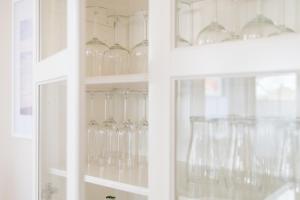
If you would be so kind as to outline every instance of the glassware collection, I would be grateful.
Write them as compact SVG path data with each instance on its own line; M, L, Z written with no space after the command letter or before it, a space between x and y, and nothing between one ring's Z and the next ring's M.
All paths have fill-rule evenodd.
M300 152L300 123L299 119L292 120L277 118L258 118L231 116L227 118L220 118L212 119L194 116L190 118L191 128L191 135L186 165L186 169L189 195L193 198L216 199L265 199L271 194L283 186L290 187L294 194L299 197L299 185L300 181L299 176L300 171L299 166L300 158L297 152Z
M275 6L280 9L276 14L280 16L273 20L264 14L266 1L264 0L228 0L224 1L220 0L177 0L176 17L177 20L176 47L184 47L196 45L203 45L236 40L245 40L269 37L279 35L290 33L295 33L296 30L293 24L293 29L289 27L292 23L287 23L286 15L287 7L291 3L284 0L275 1L268 5ZM249 9L256 10L256 16L250 20L249 16Z
M87 137L88 135L88 169L89 173L96 173L100 176L116 179L120 181L132 181L139 184L144 184L147 173L147 142L148 132L147 109L147 92L143 91L121 90L117 89L111 91L89 92L89 106L90 120L88 123ZM98 123L95 116L95 110L97 110L95 106L95 101L96 97L99 100L104 98L104 118L103 122ZM121 112L124 116L119 118ZM129 180L127 179L135 179L136 180Z
M108 14L113 12L107 8L92 6L87 8L87 12L93 14L92 38L86 44L86 60L87 76L115 75L126 74L144 73L147 71L148 61L148 13L144 11L136 13L132 16L128 16L116 14ZM101 41L98 37L102 37L97 31L102 27L113 29L107 33L109 35L113 33L113 38L112 45L107 44L107 42ZM139 27L134 29L130 27L130 22L138 21L136 20L129 20L132 18L143 19L143 31L139 30ZM135 44L129 36L136 34L144 35L142 41ZM127 41L125 43L132 43L128 45L121 44L125 37ZM132 26L141 26L137 23L131 25ZM129 31L136 31L136 33L129 33ZM124 37L124 28L127 33ZM123 21L127 21L125 25ZM98 23L100 19L102 22ZM102 15L99 15L100 11ZM112 20L112 26L110 23ZM132 45L132 48L128 47Z

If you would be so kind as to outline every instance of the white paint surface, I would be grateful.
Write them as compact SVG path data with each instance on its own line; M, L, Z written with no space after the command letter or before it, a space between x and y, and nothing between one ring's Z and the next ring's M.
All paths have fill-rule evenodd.
M11 114L10 110L11 106L11 79L10 81L11 73L11 31L11 3L14 1L8 0L1 0L0 3L0 56L0 126L0 200L32 200L32 165L33 161L32 154L32 144L31 140L12 138L10 124Z

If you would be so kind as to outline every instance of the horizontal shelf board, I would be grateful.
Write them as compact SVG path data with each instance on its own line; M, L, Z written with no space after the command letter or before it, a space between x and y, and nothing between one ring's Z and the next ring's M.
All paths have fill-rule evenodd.
M259 72L263 73L268 72L285 71L300 70L300 61L299 57L300 45L300 34L285 34L287 35L276 36L268 38L248 40L249 41L233 41L215 44L200 46L177 48L171 51L170 75L175 78L180 77L187 77L217 75L240 74Z
M265 200L280 200L289 199L293 199L295 198L294 194L293 185L288 183L289 184L284 185L264 199ZM192 198L184 196L180 196L179 195L178 200L228 200L230 199L212 198Z
M126 83L139 83L148 82L148 74L127 74L125 75L121 75L105 76L91 77L87 78L86 83L88 85L92 85L107 84Z
M148 196L148 188L137 186L132 185L115 181L109 180L103 178L86 175L85 178L85 182L97 185L114 189L127 192L144 196Z
M64 170L63 170L52 168L49 169L49 174L61 177L67 178L67 172Z
M229 200L227 199L213 198L199 198L201 199L197 198L192 198L183 196L179 196L178 199L179 200Z

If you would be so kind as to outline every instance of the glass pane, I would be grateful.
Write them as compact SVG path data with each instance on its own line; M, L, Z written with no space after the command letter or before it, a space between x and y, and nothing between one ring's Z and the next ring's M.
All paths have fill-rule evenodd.
M66 200L66 127L66 81L58 82L47 84L40 86L39 111L39 175L39 200Z
M299 96L299 73L294 73L273 75L261 75L245 77L210 77L205 79L177 81L176 140L176 174L177 200L212 199L226 199L231 200L235 199L252 200L275 199L287 199L291 200L300 199L300 157L298 153L300 149L300 135L299 104L297 104Z
M294 34L300 31L300 13L299 15L300 4L298 0L176 0L177 4L176 9L176 35L175 47L182 47L211 44L237 40L248 40L260 38L264 38L289 34Z
M44 59L66 48L67 44L67 0L40 0L40 59Z

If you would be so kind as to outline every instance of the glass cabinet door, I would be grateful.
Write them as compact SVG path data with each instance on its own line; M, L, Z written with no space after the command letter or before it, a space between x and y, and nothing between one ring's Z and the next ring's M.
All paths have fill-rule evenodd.
M176 18L175 45L177 47L183 47L203 45L241 40L249 40L261 38L266 38L290 34L294 34L300 31L300 26L299 11L300 5L298 0L176 0Z
M66 135L66 81L60 81L39 86L39 143L38 147L39 169L39 200L66 200Z
M51 56L66 48L67 44L67 0L40 0L39 12L40 18L39 23L40 53L40 59L43 60L50 56Z
M299 154L300 148L299 93L299 74L295 73L254 75L239 77L211 77L189 80L177 80L176 85L176 158L176 200L209 200L225 199L230 200L271 200L284 199L293 200L300 199L300 158Z

